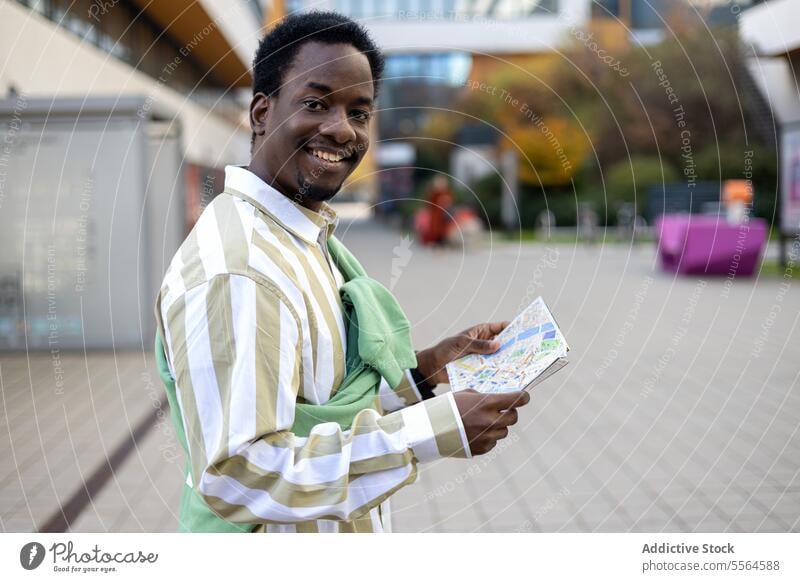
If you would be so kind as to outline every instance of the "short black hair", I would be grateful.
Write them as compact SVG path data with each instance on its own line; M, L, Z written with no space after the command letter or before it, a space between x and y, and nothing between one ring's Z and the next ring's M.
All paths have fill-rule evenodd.
M327 11L313 11L289 15L267 33L260 43L253 62L253 94L261 92L268 96L276 95L283 83L285 73L290 67L297 53L304 43L314 41L329 44L350 44L367 57L373 78L374 94L377 98L379 82L383 73L384 61L382 54L362 25L339 13Z

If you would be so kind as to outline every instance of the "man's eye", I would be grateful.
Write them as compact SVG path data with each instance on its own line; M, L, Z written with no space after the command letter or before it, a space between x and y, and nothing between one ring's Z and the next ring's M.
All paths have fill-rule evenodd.
M350 117L359 121L365 122L369 120L370 118L370 113L366 111L360 111L360 110L352 113Z
M312 111L320 111L324 109L324 105L320 101L316 100L307 100L303 102L306 108Z

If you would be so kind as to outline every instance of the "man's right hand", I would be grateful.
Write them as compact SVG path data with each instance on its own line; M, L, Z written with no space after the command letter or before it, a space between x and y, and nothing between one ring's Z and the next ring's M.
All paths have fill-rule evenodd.
M487 453L502 439L508 435L508 426L515 424L518 418L517 408L526 404L530 401L530 395L527 391L497 394L485 394L472 390L464 390L453 394L458 409L460 413L470 447L472 455L479 455Z

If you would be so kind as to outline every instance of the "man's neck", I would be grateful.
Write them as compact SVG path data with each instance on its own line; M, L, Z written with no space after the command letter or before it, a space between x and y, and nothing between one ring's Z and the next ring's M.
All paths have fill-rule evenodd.
M259 166L252 159L250 163L247 167L247 169L281 194L304 207L319 213L322 207L322 202L310 200L297 196L296 193L288 194L282 189L267 171Z

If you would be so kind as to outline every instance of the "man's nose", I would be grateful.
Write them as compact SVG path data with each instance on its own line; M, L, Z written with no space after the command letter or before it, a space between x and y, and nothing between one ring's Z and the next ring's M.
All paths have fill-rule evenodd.
M356 139L356 133L351 124L349 119L345 113L338 113L331 110L331 115L320 128L320 134L331 138L339 144L345 144Z

